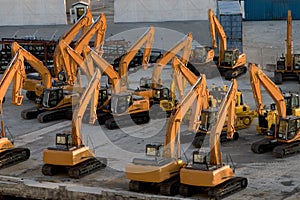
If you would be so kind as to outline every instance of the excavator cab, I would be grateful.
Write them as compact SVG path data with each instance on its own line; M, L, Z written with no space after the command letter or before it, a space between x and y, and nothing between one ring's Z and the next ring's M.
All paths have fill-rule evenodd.
M148 77L142 77L140 80L140 88L143 89L150 89L152 84L152 78Z
M215 121L216 117L216 114L218 110L217 108L208 108L210 109L206 109L202 111L201 116L201 123L199 128L200 128L199 132L205 132L205 136L206 134L206 133L209 129L211 124Z
M111 110L113 114L121 114L127 111L128 111L128 109L133 103L133 98L131 94L120 94L122 95L117 94L115 95L113 95L111 99Z
M300 54L294 54L294 70L300 70Z
M233 49L235 50L225 50L224 56L224 60L223 63L220 64L223 66L228 66L232 67L235 66L236 63L238 59L240 54L238 49Z
M147 144L146 147L146 155L149 156L161 157L163 153L163 145L161 144Z
M278 132L277 133L276 138L280 140L286 140L284 141L292 140L294 139L298 132L299 134L300 130L300 117L298 116L292 116L285 118L281 118L279 122Z
M43 107L48 108L52 108L56 106L63 98L64 97L63 90L62 88L54 88L50 89L45 89L42 96L41 102Z
M99 90L98 103L98 107L102 106L108 99L109 97L108 90L105 86L105 89L104 87Z
M207 154L203 152L201 152L197 150L195 151L193 151L193 155L192 159L193 158L192 160L193 164L200 165L204 165L202 164L206 165L207 169L208 167L208 163Z
M158 101L159 102L161 100L169 100L170 96L170 92L168 88L164 87L156 87L158 88L153 88L153 93L154 91L153 97L154 101Z
M299 102L299 95L294 93L284 93L284 97L286 104L286 114L289 115L298 115L295 113L293 113L294 108L295 109L300 110L296 108L299 108L300 107ZM297 111L299 112L300 112L300 111Z
M62 149L69 150L72 146L72 135L69 133L57 133L56 136L56 148L58 149Z

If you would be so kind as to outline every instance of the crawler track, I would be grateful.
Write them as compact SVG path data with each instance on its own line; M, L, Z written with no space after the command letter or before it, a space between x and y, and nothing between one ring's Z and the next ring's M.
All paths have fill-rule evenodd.
M248 184L248 180L246 178L240 177L234 177L223 183L213 188L210 188L208 191L208 195L210 199L215 199L217 200L235 193L241 190L246 188Z
M92 173L105 167L106 167L107 163L107 159L103 158L91 158L89 159L72 167L60 166L53 165L47 164L43 165L42 169L42 173L47 176L53 176L63 171L61 170L67 171L69 177L78 179L82 177Z
M172 178L160 183L150 183L146 182L136 181L131 180L129 183L129 190L142 193L140 192L160 193L161 195L170 196L174 196L178 194L179 192L180 181L179 174L178 176L172 177Z
M255 153L259 154L272 151L274 148L274 147L278 145L278 143L277 142L267 138L263 138L263 139L256 142L252 143L251 148L251 150Z
M288 155L295 154L295 153L299 153L300 151L300 140L299 142L297 141L298 142L294 142L287 144L281 144L277 146L273 149L273 156L277 158L282 158Z
M131 126L137 124L144 124L149 122L150 120L149 112L144 112L142 113L130 115L120 116L110 118L104 122L107 129L118 129L116 128Z
M28 159L29 159L30 155L30 150L26 148L13 148L4 151L0 153L0 169L11 166L24 161Z

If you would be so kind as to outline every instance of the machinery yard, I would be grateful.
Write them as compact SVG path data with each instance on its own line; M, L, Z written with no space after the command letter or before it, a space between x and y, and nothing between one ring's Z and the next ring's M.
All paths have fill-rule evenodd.
M6 93L3 105L3 119L8 130L14 137L14 146L30 148L31 154L28 160L0 170L0 199L13 196L28 199L160 199L208 199L206 194L196 194L190 197L183 197L182 195L166 196L149 192L143 193L129 191L129 181L125 176L125 166L135 158L144 157L146 144L164 144L168 122L168 118L152 119L147 123L110 130L97 122L93 125L82 123L81 131L85 145L95 152L95 158L107 158L107 166L79 179L71 178L63 172L53 176L46 176L42 173L43 161L43 151L48 147L54 147L56 134L71 130L73 126L71 120L62 119L45 123L39 123L37 119L24 120L21 116L21 111L33 106L34 102L24 97L21 107L11 104L11 96L12 86ZM289 155L283 158L275 158L271 152L260 154L252 153L251 148L252 143L263 138L256 130L257 119L256 117L249 128L238 130L239 136L238 140L222 143L221 148L223 159L227 154L232 158L235 176L248 178L248 187L223 199L246 199L250 200L267 199L295 200L300 198L300 154ZM182 37L191 32L193 36L194 44L210 45L209 21L197 21L140 23L113 23L112 18L107 18L107 28L105 41L127 41L131 45L152 25L155 29L155 35L153 49L167 50L179 41ZM277 21L243 21L243 51L247 56L247 68L249 63L257 63L268 77L274 81L274 66L279 56L285 52L286 24L285 20ZM57 39L69 29L71 25L51 26L0 26L0 38L7 38L16 33L23 36L35 33L44 39L48 39L53 36L53 29ZM242 92L244 103L248 104L253 111L257 109L250 82L250 76L248 71L236 78L238 86L238 90ZM181 124L180 129L181 159L191 161L191 153L195 149L192 145L194 134L188 130L188 124ZM129 87L135 89L139 87L140 77L151 77L154 66L150 65L145 71L142 67L129 70ZM293 20L293 53L299 53L300 47L300 20ZM278 86L283 92L300 93L299 80L286 80ZM211 77L207 76L207 87L229 85L231 80L225 80L224 76L218 75ZM172 80L172 66L168 64L163 69L161 76L164 86L169 87ZM262 100L264 105L270 105L274 101L263 87L262 89ZM101 85L106 85L107 77L102 76ZM208 136L204 142L203 150L208 148ZM84 86L88 83L85 76L81 74ZM188 83L185 92L192 88ZM97 12L93 14L94 19L99 16Z

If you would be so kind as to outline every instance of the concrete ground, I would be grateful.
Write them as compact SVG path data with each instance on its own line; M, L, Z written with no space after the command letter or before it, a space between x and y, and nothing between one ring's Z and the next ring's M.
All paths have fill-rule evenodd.
M136 157L142 157L146 143L163 143L167 119L153 120L148 124L140 125L113 130L108 130L103 126L82 124L82 132L85 143L95 150L96 156L108 158L108 167L102 170L77 180L71 179L64 175L48 177L42 175L41 168L43 164L42 157L43 149L54 145L55 134L62 131L71 129L71 121L62 120L44 124L38 123L37 119L29 120L23 120L20 115L21 110L33 106L33 102L24 98L22 106L18 107L11 104L11 94L9 90L6 95L6 101L3 106L3 114L6 125L15 138L15 145L31 148L31 156L29 160L14 166L0 170L0 175L18 177L28 180L36 181L36 184L52 184L94 188L94 190L105 188L123 191L128 191L128 180L126 180L124 171L126 164ZM246 189L230 196L226 199L284 199L291 200L300 198L300 174L299 170L300 164L300 155L295 155L281 159L276 159L269 153L257 155L251 152L251 143L261 138L255 131L256 119L249 129L239 130L240 140L222 145L223 154L230 154L236 167L236 175L247 177L249 184ZM133 42L136 38L144 32L150 24L156 27L155 46L166 50L188 32L192 32L196 41L204 45L209 45L208 26L207 21L180 22L115 24L108 20L107 38L124 38ZM267 21L263 22L243 22L244 38L244 50L247 55L248 62L260 63L264 69L265 64L274 63L275 58L284 51L285 27L286 21ZM0 27L0 37L9 37L14 34L23 35L34 33L50 37L54 34L57 39L71 26L56 26ZM249 81L249 73L238 77L239 88L243 93L245 102L250 105L252 109L256 109ZM136 88L140 76L151 76L152 67L145 71L141 70L131 73L129 78L132 88ZM187 158L191 149L190 144L193 134L184 132L181 136L182 152L187 150ZM283 91L300 92L298 81L286 81L280 86ZM299 37L300 21L293 21L294 49L300 49ZM171 80L170 74L172 70L168 65L164 70L162 76L163 83L168 87ZM208 79L208 88L214 83L218 85L231 84L220 77ZM270 104L272 100L265 91L263 97L264 104ZM197 195L190 199L205 199L205 196ZM272 72L266 71L264 72L272 78ZM181 131L186 130L186 126L182 124Z

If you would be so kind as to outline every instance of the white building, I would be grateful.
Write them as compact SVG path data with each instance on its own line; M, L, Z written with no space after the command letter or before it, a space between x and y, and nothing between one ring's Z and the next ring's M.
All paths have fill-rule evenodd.
M208 9L211 8L215 13L216 9L216 0L114 0L114 22L153 22L174 21L197 20L208 20Z
M0 26L28 25L48 25L65 24L67 23L66 8L66 4L65 0L0 0L0 18L1 18L0 22Z

